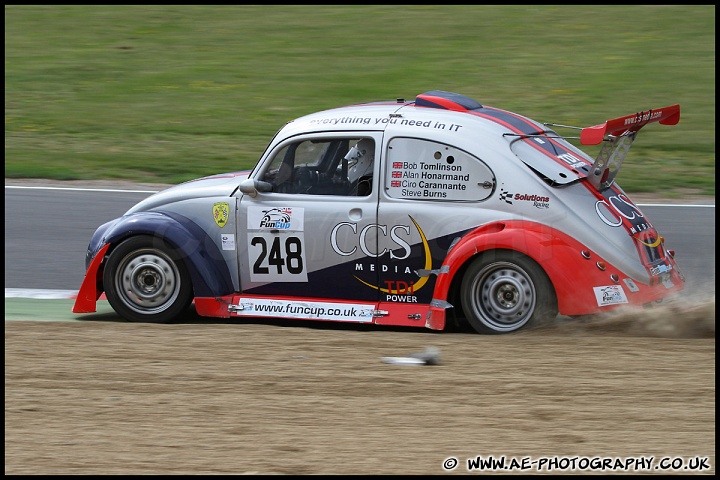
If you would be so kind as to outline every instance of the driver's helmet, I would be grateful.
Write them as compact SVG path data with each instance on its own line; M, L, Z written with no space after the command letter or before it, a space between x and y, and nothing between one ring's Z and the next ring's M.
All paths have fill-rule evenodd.
M370 139L361 139L356 145L351 148L344 158L348 163L348 180L353 183L363 176L371 174L373 168L374 150L374 142Z

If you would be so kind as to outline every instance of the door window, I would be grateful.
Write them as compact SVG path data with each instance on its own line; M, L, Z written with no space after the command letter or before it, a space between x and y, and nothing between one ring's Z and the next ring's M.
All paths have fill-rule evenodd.
M297 141L284 146L275 154L261 179L273 185L272 192L298 194L354 196L368 196L372 191L375 142L370 138L335 138L316 138Z

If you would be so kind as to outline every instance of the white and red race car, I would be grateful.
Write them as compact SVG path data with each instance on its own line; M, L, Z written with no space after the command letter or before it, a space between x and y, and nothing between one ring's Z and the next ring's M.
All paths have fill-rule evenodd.
M652 122L672 126L680 120L679 104L640 112L578 130L580 145L603 145L594 160L550 127L575 128L538 122L449 91L429 91L413 99L354 105L311 114L287 123L276 134L252 171L215 175L183 183L153 195L131 208L126 214L99 227L90 242L86 257L87 273L72 311L76 313L93 312L103 291L116 312L130 321L167 322L180 318L193 301L198 315L245 320L261 317L348 322L443 329L449 317L467 320L479 333L511 333L539 318L588 315L627 305L647 305L683 289L684 278L657 230L614 180L639 129Z

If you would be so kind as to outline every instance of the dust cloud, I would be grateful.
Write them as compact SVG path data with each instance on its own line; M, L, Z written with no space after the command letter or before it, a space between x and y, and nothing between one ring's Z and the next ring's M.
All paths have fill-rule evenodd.
M575 318L560 316L550 321L538 324L528 329L530 331L549 329L560 331L568 334L587 333L594 333L602 335L619 335L686 339L699 338L715 338L715 294L707 292L667 299L661 303L640 307L621 307L606 313Z

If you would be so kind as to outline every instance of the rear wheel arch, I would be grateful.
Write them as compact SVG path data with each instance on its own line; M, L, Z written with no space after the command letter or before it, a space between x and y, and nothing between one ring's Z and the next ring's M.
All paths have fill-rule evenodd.
M456 272L451 282L449 293L450 303L460 307L462 317L479 333L500 334L513 332L538 321L553 318L558 315L558 304L556 292L548 274L537 261L525 254L512 249L490 249L479 252L467 259Z

